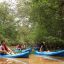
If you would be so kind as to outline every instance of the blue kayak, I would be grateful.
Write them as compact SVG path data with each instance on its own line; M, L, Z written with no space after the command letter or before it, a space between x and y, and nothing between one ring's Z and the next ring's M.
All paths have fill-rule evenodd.
M23 52L27 52L27 51L31 52L33 50L31 48L27 48L27 49L21 51Z
M41 49L38 47L34 47L34 49L35 51Z
M60 51L51 52L43 51L44 52L35 51L36 56L37 55L41 55L52 56L64 56L64 50L60 50Z
M28 48L24 50L20 50L16 49L14 50L16 53L21 52L27 52L27 51L31 52L33 50L30 48Z
M0 53L0 58L28 58L29 56L29 52L27 50L27 52L14 54L4 54Z

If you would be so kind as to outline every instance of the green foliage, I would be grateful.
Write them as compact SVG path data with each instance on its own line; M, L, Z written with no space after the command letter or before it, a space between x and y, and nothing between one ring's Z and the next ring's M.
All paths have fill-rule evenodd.
M59 0L60 1L56 0L32 0L31 8L30 19L31 22L36 23L37 21L38 25L38 28L35 29L37 29L36 33L37 33L36 41L39 42L37 41L42 42L40 41L44 42L42 41L51 42L49 41L57 43L56 42L54 38L58 38L59 39L55 39L58 40L58 42L61 42L59 41L64 42L63 39L64 39L63 35L64 29L63 30L64 24L62 17L63 18L64 17L63 14L64 14L63 9L64 5L63 4L64 1L59 2L61 1ZM45 37L48 37L46 38L50 37L51 35L51 38L47 40L46 39Z
M10 43L7 44L11 44L14 45L20 42L21 43L25 43L29 45L34 45L36 43L42 43L44 41L49 44L52 43L51 45L57 42L59 42L64 43L64 11L63 13L64 9L64 1L58 0L26 0L28 1L24 0L17 0L16 11L18 12L14 13L14 11L11 11L8 4L4 2L5 3L0 3L0 40L5 39ZM19 20L14 20L17 19Z
M18 34L16 30L17 26L16 27L17 22L13 20L16 18L15 15L16 14L13 14L9 8L9 5L7 3L3 2L4 3L0 3L0 40L7 40L7 41L12 43L17 41L16 38L17 38L17 34ZM8 44L9 44L9 43L8 42Z

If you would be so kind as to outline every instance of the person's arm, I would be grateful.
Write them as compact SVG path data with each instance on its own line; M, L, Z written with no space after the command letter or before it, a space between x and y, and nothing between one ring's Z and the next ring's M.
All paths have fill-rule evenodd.
M0 53L8 54L7 53L5 50L0 50Z
M8 52L8 53L13 54L15 53L8 47L7 47L9 51Z

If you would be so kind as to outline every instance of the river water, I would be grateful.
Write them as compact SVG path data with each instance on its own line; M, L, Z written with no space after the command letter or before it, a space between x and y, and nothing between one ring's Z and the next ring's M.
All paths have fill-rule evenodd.
M0 58L0 64L64 64L64 58L60 57L46 57L42 56L41 58L41 56L37 56L32 54L32 55L29 56L29 58Z

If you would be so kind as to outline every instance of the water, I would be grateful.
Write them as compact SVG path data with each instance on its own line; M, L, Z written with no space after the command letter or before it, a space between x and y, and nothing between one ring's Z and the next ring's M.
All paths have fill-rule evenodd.
M64 58L60 57L44 57L32 55L31 54L29 58L0 58L0 64L64 64Z

